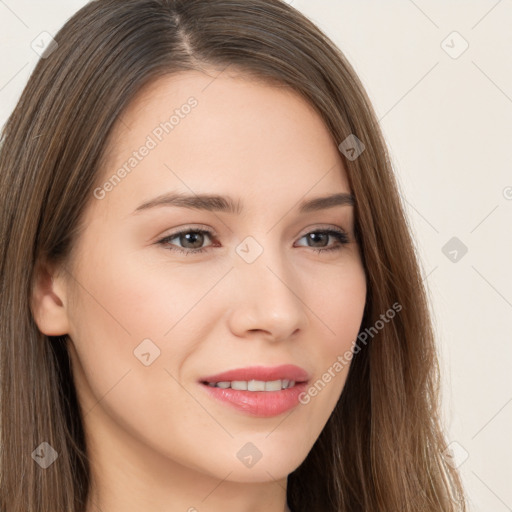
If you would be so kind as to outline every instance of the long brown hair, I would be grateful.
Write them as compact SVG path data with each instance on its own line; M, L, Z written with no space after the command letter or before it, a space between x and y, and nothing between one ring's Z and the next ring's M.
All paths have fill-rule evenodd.
M419 265L383 136L364 88L343 53L307 18L281 0L98 0L87 4L55 35L56 44L41 58L2 133L0 160L1 219L0 226L0 512L83 512L90 481L86 442L64 338L43 335L36 327L29 304L38 263L66 261L80 231L80 219L93 191L114 125L139 90L157 78L184 70L233 67L256 79L288 86L301 94L321 115L337 145L353 133L366 147L357 159L343 157L355 202L355 222L368 284L367 301L360 331L372 334L354 355L344 389L328 422L306 459L288 478L287 499L293 512L380 512L413 511L430 512L467 510L460 476L442 457L446 444L439 416L439 372L433 331ZM45 441L59 453L58 461L43 472L30 454ZM381 330L374 327L394 303L402 308Z

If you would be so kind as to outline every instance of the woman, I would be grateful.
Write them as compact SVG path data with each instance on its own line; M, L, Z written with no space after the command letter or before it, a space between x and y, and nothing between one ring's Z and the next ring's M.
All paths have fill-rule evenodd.
M434 340L421 275L382 135L365 91L345 57L319 29L293 8L278 0L98 0L85 6L62 28L36 68L4 130L0 167L0 185L4 198L1 227L1 496L1 512L187 511L465 511L465 498L458 474L443 458L446 443L438 415L438 371Z

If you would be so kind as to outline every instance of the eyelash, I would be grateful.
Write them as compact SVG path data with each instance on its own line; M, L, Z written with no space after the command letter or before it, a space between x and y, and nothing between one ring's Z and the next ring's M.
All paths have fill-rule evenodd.
M332 229L315 230L307 233L300 238L302 238L313 233L327 235L335 237L339 244L327 248L317 248L311 247L311 249L318 253L323 253L342 250L345 244L350 243L347 235L342 229ZM208 230L198 229L185 229L178 232L174 233L159 240L157 244L164 246L168 245L170 240L172 240L182 235L194 233L197 234L207 234L212 239L216 237L216 234ZM170 246L165 249L175 252L182 253L186 255L204 253L211 247L195 249L185 249L177 247L172 247Z

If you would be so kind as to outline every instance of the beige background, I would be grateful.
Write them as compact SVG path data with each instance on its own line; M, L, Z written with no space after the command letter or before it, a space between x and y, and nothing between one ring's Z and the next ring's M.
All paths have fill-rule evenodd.
M341 48L363 80L379 118L389 146L415 237L432 303L442 356L445 421L454 452L453 463L459 466L470 496L472 512L512 512L512 383L510 366L512 362L512 155L512 1L389 0L385 2L346 0L294 0L290 3L314 20ZM44 30L54 35L67 18L87 2L75 0L0 0L0 126L5 122L39 57L30 46ZM455 236L454 244L442 249ZM462 256L461 244L468 248Z

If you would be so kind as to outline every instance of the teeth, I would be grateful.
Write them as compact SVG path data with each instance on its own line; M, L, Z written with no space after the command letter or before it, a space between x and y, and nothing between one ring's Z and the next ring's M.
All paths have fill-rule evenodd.
M286 379L270 381L260 381L256 380L244 381L225 381L214 383L207 383L211 387L218 387L224 389L231 388L236 390L259 391L279 391L282 389L287 389L292 387L295 385L295 381Z
M264 381L250 380L252 381L248 381L248 391L265 391L265 387L266 385L265 381Z
M278 391L282 389L282 385L281 380L277 380L275 381L265 382L265 391Z

